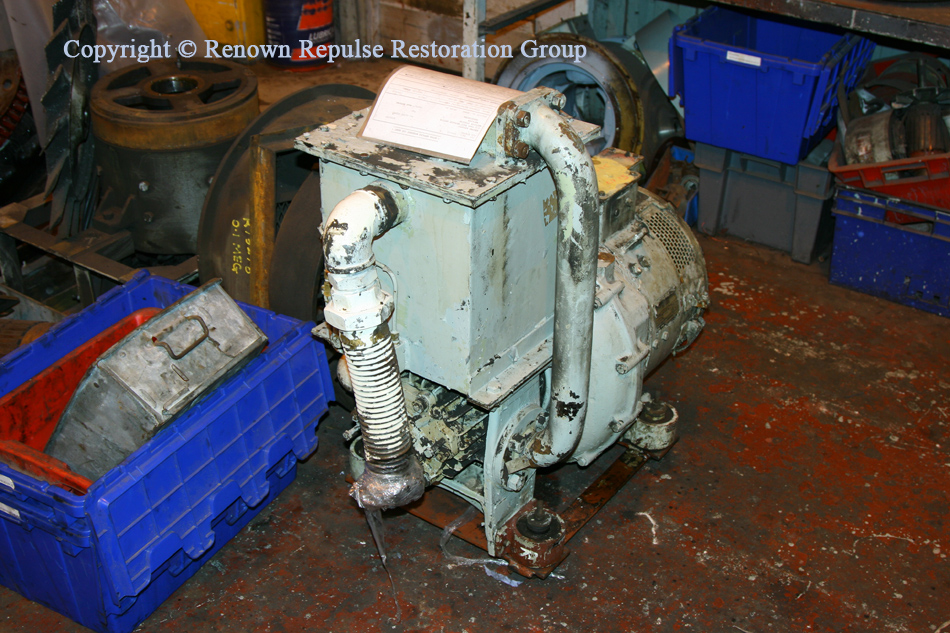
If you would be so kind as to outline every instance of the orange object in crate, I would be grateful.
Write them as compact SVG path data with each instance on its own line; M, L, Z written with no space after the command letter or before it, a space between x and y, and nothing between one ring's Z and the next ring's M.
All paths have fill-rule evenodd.
M77 348L27 382L0 398L0 460L21 471L80 495L84 494L93 482L71 471L66 464L42 453L46 446L64 410L83 377L100 356L134 330L161 310L154 308L145 308L133 313Z

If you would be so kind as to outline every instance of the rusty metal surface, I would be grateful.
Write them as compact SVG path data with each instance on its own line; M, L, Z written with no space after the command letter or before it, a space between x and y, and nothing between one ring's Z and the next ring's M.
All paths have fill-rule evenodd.
M712 298L706 330L690 350L663 363L645 384L661 398L675 401L683 419L682 439L662 462L648 462L569 543L573 552L550 577L512 587L486 575L481 566L447 567L438 547L439 530L402 511L385 516L389 562L402 615L397 623L390 584L378 561L365 520L341 482L346 459L340 433L353 423L337 409L320 427L320 452L298 468L298 480L138 629L141 633L184 631L516 631L787 632L912 633L950 629L945 602L950 588L947 528L950 450L950 382L945 371L950 345L946 319L830 285L818 265L793 264L786 255L734 240L702 238L708 263ZM82 627L0 588L0 631L85 633ZM448 546L458 555L479 556L479 550L455 538Z
M261 144L261 135L255 135L251 140L249 161L252 186L251 213L251 223L257 230L252 231L248 245L257 265L251 272L251 303L269 309L269 278L270 266L273 255L275 228L276 182L276 152Z
M413 503L402 508L408 513L440 529L444 528L457 519L471 507L467 501L441 488L428 489L426 494ZM456 528L453 534L468 543L477 547L482 550L487 550L486 536L484 530L480 526L483 517L480 514Z
M564 521L565 541L571 539L616 494L648 460L646 453L630 447L624 450L610 465L604 473L574 501L568 509L560 513Z
M511 569L525 578L546 578L570 554L560 517L544 508L542 504L535 501L526 506L507 522L503 530L498 535L500 555L508 561ZM542 536L528 536L530 532L529 523L536 511L546 519L548 532Z
M118 261L133 253L131 237L127 231L106 233L93 228L85 230L71 238L62 240L23 221L17 221L18 217L28 216L41 207L15 204L3 208L10 213L0 215L0 232L18 241L29 245L75 267L78 281L80 285L79 292L83 295L82 276L88 277L90 273L116 283L124 283L138 270ZM174 265L148 267L149 273L180 281L193 277L197 269L197 257L192 257ZM82 297L85 305L91 302L94 296ZM42 199L32 199L34 205L42 205Z
M162 60L133 65L106 76L99 80L92 89L90 114L93 133L98 140L117 146L148 151L191 149L213 145L234 139L258 114L257 80L253 72L240 64L227 61Z
M233 141L258 114L257 81L252 71L238 63L213 61L162 60L130 66L103 77L92 88L90 111L92 131L96 141L95 156L101 179L102 197L92 224L106 231L130 230L137 251L155 254L196 254L198 228L202 205L219 164Z
M604 461L610 465L576 496L563 503L551 503L561 525L558 537L543 543L532 543L519 534L518 523L536 508L538 502L532 501L508 521L499 539L500 556L506 559L514 570L526 577L547 577L568 555L567 543L592 519L647 461L647 454L632 447L624 450L618 455L609 455ZM432 488L419 500L403 508L409 513L441 529L445 528L468 509L469 504L459 497L439 488ZM463 524L454 531L454 535L483 550L488 550L484 530L479 526L483 518L479 515ZM553 481L539 481L538 485L544 488L559 488L564 482L558 476L557 472L548 475ZM534 553L529 557L524 554L525 549Z

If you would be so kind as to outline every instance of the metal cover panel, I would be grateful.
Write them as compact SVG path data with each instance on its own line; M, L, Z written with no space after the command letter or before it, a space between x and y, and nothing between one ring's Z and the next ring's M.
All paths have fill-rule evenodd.
M97 479L140 447L176 415L259 352L267 342L266 336L223 290L218 279L194 292L139 327L100 357L83 379L66 408L45 452L69 465L75 471L90 479Z
M393 271L398 287L391 327L397 335L400 368L463 393L485 407L501 399L550 360L550 346L541 345L553 335L555 223L553 180L547 170L529 176L524 185L502 192L495 201L473 209L430 194L412 192L412 210L406 219L373 242L375 258ZM331 162L320 162L322 201L324 218L340 199L371 182L374 177ZM394 293L389 274L379 275L385 291Z
M513 160L505 165L497 165L494 157L481 150L468 165L422 155L417 153L364 139L357 136L370 109L366 108L328 125L323 125L298 137L295 147L320 159L346 166L363 174L368 174L437 196L445 200L471 207L475 207L520 183L546 166L537 153L531 152L526 160ZM585 141L599 131L598 126L571 119L570 124Z
M260 350L266 343L266 337L223 290L219 280L203 287L140 327L129 337L100 359L98 366L136 395L157 419L167 419L180 411L229 371Z

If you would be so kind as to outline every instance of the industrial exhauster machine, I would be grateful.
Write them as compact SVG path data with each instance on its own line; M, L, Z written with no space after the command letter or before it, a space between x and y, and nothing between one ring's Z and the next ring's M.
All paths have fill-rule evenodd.
M534 499L537 469L570 462L585 467L618 442L628 447L626 465L631 475L646 456L662 453L675 441L676 410L644 394L643 378L670 355L688 346L700 334L709 297L704 255L687 226L666 203L637 186L637 157L610 148L592 158L586 148L599 129L561 114L565 96L545 87L522 93L408 66L389 77L374 106L299 136L296 147L319 157L325 265L325 322L314 331L340 351L339 382L353 391L360 430L352 452L365 462L351 492L363 509L417 508L441 488L482 510L484 547L525 575L547 575L566 554L565 543L586 519L582 510L559 511Z

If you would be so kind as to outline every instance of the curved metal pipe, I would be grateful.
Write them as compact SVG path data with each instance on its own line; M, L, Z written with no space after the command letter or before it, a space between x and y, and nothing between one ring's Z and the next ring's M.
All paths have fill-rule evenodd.
M598 238L598 185L593 163L582 140L568 122L547 106L540 104L530 110L530 123L521 135L521 139L540 154L552 172L558 197L554 328L551 399L547 424L533 442L531 460L535 466L548 466L563 461L573 452L582 434L586 417L590 375L594 301Z
M338 203L331 212L326 222L324 232L324 255L328 272L338 274L358 272L373 265L375 261L372 249L372 240L399 222L399 206L392 191L381 186L371 185L352 193Z
M373 240L399 222L406 203L402 195L383 186L371 185L351 194L338 203L328 217L324 234L324 247L329 293L325 314L327 323L338 330L346 359L346 366L352 385L365 449L366 467L350 493L361 507L368 509L386 509L400 506L419 498L424 491L424 477L412 446L405 400L390 330L387 321L393 310L393 298L382 290L377 274L372 246Z

